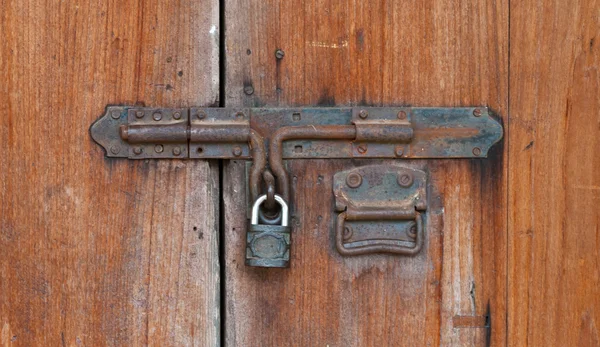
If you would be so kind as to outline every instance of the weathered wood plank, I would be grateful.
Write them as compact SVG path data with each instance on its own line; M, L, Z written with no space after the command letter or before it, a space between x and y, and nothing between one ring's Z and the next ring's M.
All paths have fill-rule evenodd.
M0 343L28 346L89 345L216 345L219 340L219 284L217 223L218 219L218 166L202 162L105 160L101 149L93 143L87 128L103 111L106 104L144 102L148 105L180 106L213 104L217 99L218 85L218 27L218 3L206 1L125 1L74 2L0 1L0 101L3 111L0 123Z
M558 1L511 2L510 110L509 183L509 345L514 346L568 345L587 346L600 346L600 277L598 271L600 241L600 158L598 154L600 147L600 2L593 0L564 2Z
M389 256L341 258L333 245L331 179L335 171L352 164L344 161L290 161L290 168L297 177L296 193L292 202L296 207L298 225L293 232L292 268L288 270L256 270L243 265L244 234L246 225L243 203L245 188L236 181L242 179L241 163L226 165L224 175L225 196L226 323L225 340L228 345L454 345L478 345L490 338L494 345L504 345L506 337L506 179L505 156L500 145L488 160L411 162L407 164L423 166L429 171L437 194L432 194L430 218L439 217L439 229L432 229L423 254L413 259ZM226 5L226 106L349 105L391 105L450 106L487 104L502 115L506 114L508 103L508 3L483 1L457 2L444 0L369 2L348 0L343 2L294 0L285 1L227 0ZM465 327L461 316L479 323L489 313L491 317L491 331L479 326ZM277 60L274 53L279 48L286 52L283 60Z

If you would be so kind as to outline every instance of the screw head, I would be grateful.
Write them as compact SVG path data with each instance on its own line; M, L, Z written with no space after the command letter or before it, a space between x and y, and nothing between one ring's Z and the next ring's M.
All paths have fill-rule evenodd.
M397 118L401 120L405 120L407 117L407 115L405 111L399 111L397 115Z
M236 157L241 155L242 153L242 148L239 146L235 146L232 151L233 155L236 156Z
M236 118L240 120L244 119L245 116L244 112L240 112L242 111L236 113Z
M206 118L207 115L206 114L204 111L198 111L197 115L196 116L197 118L201 120Z
M482 113L481 109L476 109L473 111L473 115L476 117L480 117L482 114Z
M120 117L120 113L117 111L112 111L111 116L114 119L119 119Z
M177 120L181 119L181 113L179 112L175 112L173 115L173 119Z
M116 146L112 146L110 149L110 151L111 153L116 155L117 154L120 152L120 147Z
M159 112L155 112L153 115L153 119L156 121L160 121L162 118L162 114Z
M160 145L156 145L155 148L154 147L156 153L162 153L164 151L164 147L163 146L159 144Z
M413 178L411 174L409 173L402 173L398 176L397 183L401 186L407 188L413 185Z
M275 53L275 57L279 60L283 59L285 55L284 51L280 49L277 49Z
M254 92L254 88L250 85L244 87L244 93L247 95L252 95Z
M358 188L362 183L362 177L359 173L353 172L349 174L348 175L346 179L346 184L351 188Z
M367 152L368 148L366 144L362 144L358 146L357 151L361 154L365 154Z
M399 157L401 157L404 153L404 148L401 146L397 146L395 149L395 155Z
M481 154L481 149L479 147L475 147L474 149L473 147L472 153L476 156L482 155Z
M133 150L134 154L138 155L142 154L143 151L141 147L134 147Z
M179 147L174 147L172 151L173 155L178 156L181 154L181 148Z
M359 117L362 119L366 119L368 116L368 112L365 110L361 110L359 113Z
M144 112L142 111L137 111L135 115L136 117L136 118L140 119L144 117Z

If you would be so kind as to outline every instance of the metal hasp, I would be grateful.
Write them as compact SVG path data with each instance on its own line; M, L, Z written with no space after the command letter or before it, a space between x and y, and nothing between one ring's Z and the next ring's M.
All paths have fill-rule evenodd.
M290 188L288 175L283 161L288 159L351 158L367 159L372 158L420 159L433 158L485 158L490 148L503 137L503 128L486 107L430 108L407 107L301 108L155 108L120 106L108 106L105 114L92 125L90 130L92 138L105 149L107 157L119 157L133 159L252 159L248 187L251 201L256 203L262 195L266 196L263 206L271 216L277 216L275 196L279 195L285 204L290 204ZM421 248L424 232L421 211L425 209L425 173L410 168L369 166L336 175L336 195L338 209L337 238L338 250L345 255L384 252L402 254L415 254ZM248 238L247 263L254 266L282 267L288 265L290 248L289 227L272 230L262 218L263 224L250 224L252 238ZM352 188L344 176L361 178L361 185ZM259 243L254 242L256 235L268 230L272 232ZM411 177L411 185L407 186L399 177Z
M484 158L491 147L503 137L502 125L492 117L487 107L451 108L389 107L321 108L155 108L120 106L108 106L104 115L92 124L90 131L93 139L106 150L106 157L137 159L159 158L226 159L249 159L254 156L250 151L253 132L267 141L274 139L282 159L335 158ZM175 150L175 144L179 145L181 151ZM163 151L155 147L163 144Z
M424 223L422 215L427 207L427 175L423 171L403 166L383 165L370 165L335 173L333 189L335 200L335 208L338 213L336 225L336 246L341 255L349 256L376 253L388 253L406 255L415 255L421 250L424 238Z

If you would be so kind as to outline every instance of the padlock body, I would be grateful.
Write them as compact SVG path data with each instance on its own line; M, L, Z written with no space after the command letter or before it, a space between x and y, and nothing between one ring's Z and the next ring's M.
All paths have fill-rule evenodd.
M287 226L256 224L258 225L249 224L247 233L246 256L246 265L258 267L276 267L283 268L289 266L289 262L291 239L291 227Z

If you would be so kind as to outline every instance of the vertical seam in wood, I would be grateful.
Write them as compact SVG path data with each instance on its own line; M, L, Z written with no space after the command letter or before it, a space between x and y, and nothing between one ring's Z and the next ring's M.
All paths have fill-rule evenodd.
M226 107L226 91L225 87L226 77L226 39L225 34L226 30L225 13L225 0L219 0L219 65L219 96L218 94L219 102L219 107ZM222 170L222 165L219 163L219 170Z
M143 37L144 39L143 33L144 21L143 14L144 14L143 10L143 6L144 0L138 0L138 16L137 14L138 22L138 46L136 68L136 75L135 75L137 79L136 84L136 103L140 101L140 100L141 72L143 45Z
M219 305L220 317L219 334L220 338L219 340L220 346L225 346L225 317L226 301L225 297L226 293L226 288L225 284L226 280L226 270L225 247L225 209L223 189L224 187L223 181L224 177L224 161L220 159L218 163L219 183L218 196L219 206L218 217L219 215L218 224L218 238L219 244L218 251L220 278L220 300Z
M506 309L505 314L505 346L508 346L509 342L509 331L510 327L509 320L511 306L509 303L509 293L511 289L509 272L510 274L510 250L512 249L511 242L512 238L510 234L510 215L511 211L509 211L510 201L510 160L509 156L510 152L510 121L511 117L510 113L511 103L511 46L511 7L512 1L508 0L508 19L507 28L508 32L507 49L508 53L507 72L507 108L505 133L506 151L505 149L506 157L506 184L506 223L505 230L506 234L505 269L505 305ZM491 335L492 323L490 320L490 333Z

